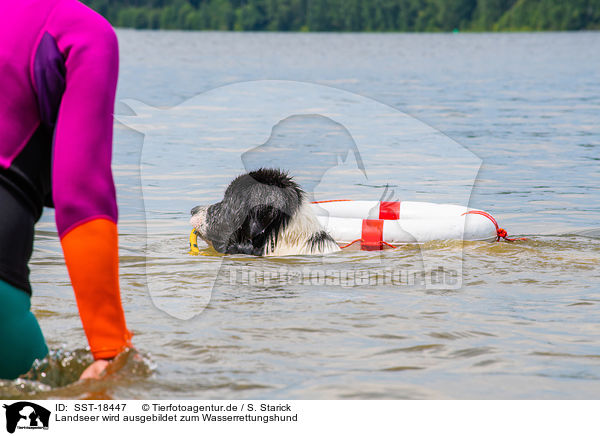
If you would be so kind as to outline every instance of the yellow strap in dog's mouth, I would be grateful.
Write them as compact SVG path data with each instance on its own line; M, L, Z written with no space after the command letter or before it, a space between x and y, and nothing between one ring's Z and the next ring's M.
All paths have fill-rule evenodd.
M189 238L190 248L189 254L192 255L197 255L200 253L197 242L198 236L198 232L194 229L193 229L190 234Z

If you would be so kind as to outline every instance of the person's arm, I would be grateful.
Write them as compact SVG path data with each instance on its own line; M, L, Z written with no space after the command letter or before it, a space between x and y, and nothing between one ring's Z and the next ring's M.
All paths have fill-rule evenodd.
M125 348L131 346L131 334L127 329L120 299L116 194L111 170L113 115L118 68L118 43L113 30L107 22L81 4L69 8L69 13L56 14L53 22L58 46L65 59L66 83L56 123L52 168L53 200L56 212L56 222L67 266L76 298L81 319L94 359L105 359L114 357Z

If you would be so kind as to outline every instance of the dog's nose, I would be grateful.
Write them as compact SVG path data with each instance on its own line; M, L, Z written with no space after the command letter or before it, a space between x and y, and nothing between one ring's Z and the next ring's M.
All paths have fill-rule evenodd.
M196 214L202 207L203 206L197 206L191 209L191 214L192 216Z

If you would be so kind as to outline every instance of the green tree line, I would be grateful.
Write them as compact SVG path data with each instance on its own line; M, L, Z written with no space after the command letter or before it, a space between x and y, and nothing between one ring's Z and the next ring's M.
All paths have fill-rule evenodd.
M107 18L113 26L146 29L221 30L256 31L395 31L405 32L466 30L471 31L566 30L600 29L600 0L333 0L84 0L84 2Z

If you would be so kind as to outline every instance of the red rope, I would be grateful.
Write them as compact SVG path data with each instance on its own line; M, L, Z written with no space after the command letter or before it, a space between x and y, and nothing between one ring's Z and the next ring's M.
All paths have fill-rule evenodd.
M380 240L381 243L386 245L390 247L395 249L396 248L398 247L396 246L395 246L387 242L382 240L381 242Z
M316 201L310 202L314 204L324 203L339 202L351 201L353 200L344 199L340 199L338 200L328 200Z
M339 247L342 249L346 248L352 245L357 242L363 242L361 238L354 240L351 242L345 245Z
M346 248L352 245L357 242L364 242L364 240L362 239L356 239L349 243L339 247L342 249ZM395 248L399 248L385 241L380 241L377 243L380 243L388 246L395 249Z
M497 235L496 243L502 238L507 241L511 242L517 240L527 240L527 238L507 238L507 231L499 227L498 223L493 216L486 212L477 210L474 210L463 213L462 216L469 214L478 214L484 216L492 221L496 229Z

